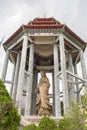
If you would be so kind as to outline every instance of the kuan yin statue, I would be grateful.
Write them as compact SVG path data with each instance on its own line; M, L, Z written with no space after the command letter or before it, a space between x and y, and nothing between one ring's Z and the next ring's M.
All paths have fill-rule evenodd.
M37 96L36 104L37 112L38 115L42 116L42 115L46 116L46 115L50 116L52 113L52 106L49 101L48 94L49 88L50 86L49 79L47 78L45 70L41 70L40 72L41 76L41 80L40 78L39 83L36 90Z

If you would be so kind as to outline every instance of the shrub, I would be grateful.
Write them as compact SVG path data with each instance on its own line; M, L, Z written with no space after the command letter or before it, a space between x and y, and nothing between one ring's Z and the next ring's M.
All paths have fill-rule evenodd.
M0 81L0 130L18 130L18 128L20 124L20 116L18 114L17 110L14 105L11 98L10 97L10 96L5 88L5 86L1 80Z
M59 127L58 125L59 129L60 130L70 130L70 126L69 119L67 118L63 119L62 118L59 122Z
M40 122L38 128L38 130L53 130L57 128L57 126L56 122L52 119L51 119L48 117L43 117Z
M75 102L71 102L70 105L70 106L67 112L66 113L65 117L63 118L65 119L60 120L59 125L59 130L84 130L84 125L85 117L83 113L82 114L80 108Z
M22 129L25 130L36 130L37 128L35 124L31 124L26 126Z

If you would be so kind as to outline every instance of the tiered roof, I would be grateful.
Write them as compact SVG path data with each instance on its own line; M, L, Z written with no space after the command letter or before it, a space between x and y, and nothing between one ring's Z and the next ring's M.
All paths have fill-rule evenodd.
M43 29L48 28L50 29L51 28L56 28L54 29L63 27L63 23L62 25L59 21L57 21L53 18L35 18L34 20L28 23L29 24L24 26L28 28L34 28L32 29L38 28L36 29L41 28L45 28Z
M24 29L28 29L26 30L31 29L62 29L63 28L65 32L67 32L69 34L81 44L81 45L86 46L87 45L86 42L85 42L78 36L66 25L61 23L53 18L35 18L34 20L29 22L27 25L23 25L9 38L4 44L4 46L8 44L14 39L18 36L16 35L18 35L22 32L23 32Z

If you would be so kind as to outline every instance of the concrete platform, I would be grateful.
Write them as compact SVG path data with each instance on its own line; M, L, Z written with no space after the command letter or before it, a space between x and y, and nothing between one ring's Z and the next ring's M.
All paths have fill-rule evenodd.
M21 120L21 125L23 126L27 126L28 124L32 124L32 123L36 125L38 125L40 121L43 116L37 116L23 117L22 115ZM55 120L57 122L62 119L63 119L62 115L61 117L58 117L50 116L50 118Z

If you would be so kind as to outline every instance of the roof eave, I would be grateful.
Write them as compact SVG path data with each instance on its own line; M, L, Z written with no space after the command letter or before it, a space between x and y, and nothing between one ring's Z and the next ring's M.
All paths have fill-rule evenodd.
M87 43L84 41L75 33L66 25L64 26L64 30L74 37L75 39L85 47L87 46Z
M83 47L83 49L85 49L87 45L87 43L84 41L78 36L76 36L78 35L74 33L67 25L63 24L59 25L53 26L48 25L50 26L39 26L41 25L37 26L23 25L19 27L19 29L8 39L4 42L3 46L6 51L6 46L20 33L25 29L39 29L37 28L41 29L39 28L44 29L46 28L53 29L51 28L60 29L64 28L64 31L68 32L68 33L76 39Z
M53 29L62 28L63 27L63 23L62 25L42 25L44 26L40 25L24 25L25 29L44 29L49 28L50 29L55 28Z
M23 26L24 25L20 26L18 30L14 33L12 33L14 34L10 36L3 44L4 50L5 48L5 46L11 42L19 33L23 31Z

